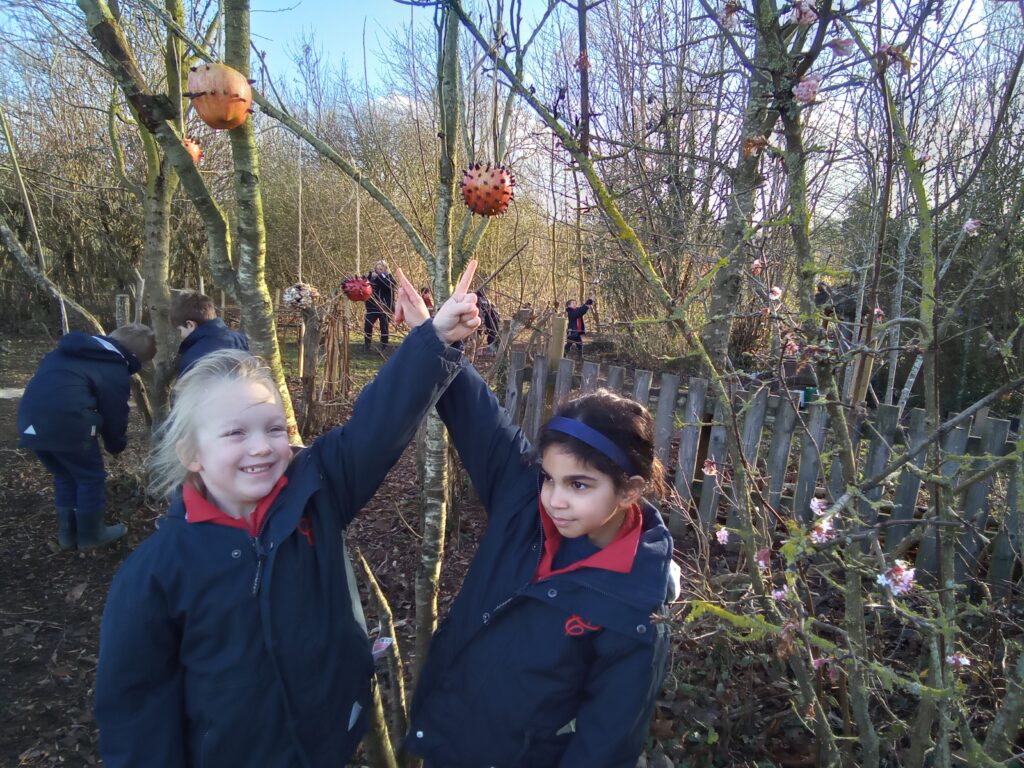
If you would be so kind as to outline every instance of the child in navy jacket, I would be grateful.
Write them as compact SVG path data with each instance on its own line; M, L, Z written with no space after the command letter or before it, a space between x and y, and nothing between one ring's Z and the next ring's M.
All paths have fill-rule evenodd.
M179 332L182 339L179 349L179 376L183 375L204 355L222 349L235 349L249 351L248 337L241 333L230 329L222 319L216 317L215 305L211 298L196 291L185 290L175 293L171 301L170 322Z
M106 471L99 443L100 436L108 452L116 455L126 449L131 376L156 354L155 337L151 328L133 323L117 329L108 336L96 336L76 331L62 336L56 349L44 357L20 401L17 419L20 446L31 449L54 477L55 503L58 520L58 541L61 548L67 550L94 548L115 541L126 532L125 525L105 526L103 522Z
M583 343L583 336L586 332L583 316L594 306L594 299L588 299L582 307L577 307L576 300L570 300L566 303L565 310L567 317L567 336L562 356L567 356L574 345L582 357Z
M402 276L401 305L413 331L356 402L351 420L293 454L281 400L269 371L257 359L240 351L225 350L206 356L177 383L175 404L160 436L152 464L159 489L180 485L160 526L124 563L111 587L102 622L95 700L101 754L106 768L229 768L239 766L324 768L344 765L365 733L373 665L368 637L353 613L358 594L343 551L343 531L396 462L440 390L460 368L460 354L446 344L466 337L479 325L474 295L464 293L476 264L472 262L458 289L431 322L416 290Z
M488 527L449 615L436 632L415 693L406 748L424 758L428 768L502 767L507 768L634 768L640 754L667 665L669 637L664 618L666 603L678 594L678 571L672 562L672 539L657 510L640 496L645 488L662 489L661 468L653 453L653 424L649 413L637 403L604 391L573 400L541 430L539 467L529 444L473 368L466 366L436 406L488 513Z

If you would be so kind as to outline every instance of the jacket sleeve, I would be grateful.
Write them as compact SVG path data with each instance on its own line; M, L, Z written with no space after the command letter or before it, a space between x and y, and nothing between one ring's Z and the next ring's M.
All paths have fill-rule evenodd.
M462 353L441 342L434 333L432 321L428 320L412 331L378 373L374 380L364 388L354 404L352 416L344 426L333 429L316 442L326 482L330 483L341 508L342 524L347 524L372 496L414 436L421 421L462 365Z
M606 630L595 637L597 655L584 689L584 702L577 714L574 734L558 768L582 768L599 765L609 768L634 768L641 753L667 664L668 635L666 627L658 628L659 635L653 644L641 643Z
M120 367L114 375L102 377L96 386L97 406L103 421L100 431L107 451L114 455L120 453L127 447L127 432L129 415L130 377L126 368Z
M114 579L103 614L94 703L94 712L100 735L100 754L106 768L126 768L145 765L149 768L187 768L182 664L180 660L180 631L168 614L164 598L153 577L126 566Z
M522 431L515 425L475 368L466 365L438 401L437 409L449 432L461 459L489 516L499 509L519 510L529 498L538 494L537 470L528 459L532 449Z

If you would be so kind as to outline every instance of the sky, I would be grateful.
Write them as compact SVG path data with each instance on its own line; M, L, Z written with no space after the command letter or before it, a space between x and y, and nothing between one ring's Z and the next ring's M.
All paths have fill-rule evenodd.
M372 85L378 82L380 64L378 52L385 47L389 35L406 27L412 15L420 23L431 23L432 9L414 8L389 0L252 0L251 30L254 46L266 52L268 68L277 78L294 71L290 59L305 35L313 34L324 50L325 57L333 66L345 59L352 74L361 73L363 65L363 50L365 37L367 72Z
M417 24L433 24L433 8L416 8L390 0L251 0L251 31L254 45L266 53L267 65L275 79L295 77L290 55L295 52L304 36L312 33L321 46L328 64L337 65L344 59L354 80L362 80L364 41L366 50L365 60L367 75L371 86L379 84L381 69L387 65L381 62L380 52L387 49L389 35L405 30L411 19ZM525 0L523 4L524 18L538 18L548 0Z

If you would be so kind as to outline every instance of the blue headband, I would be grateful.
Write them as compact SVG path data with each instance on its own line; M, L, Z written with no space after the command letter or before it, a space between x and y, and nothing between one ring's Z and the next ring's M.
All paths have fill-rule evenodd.
M626 453L602 433L577 420L564 417L553 417L544 425L544 429L548 429L568 435L595 449L617 465L631 477L639 474Z

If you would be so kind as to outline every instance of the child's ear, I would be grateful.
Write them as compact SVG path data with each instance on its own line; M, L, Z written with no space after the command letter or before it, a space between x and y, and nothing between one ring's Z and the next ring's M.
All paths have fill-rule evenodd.
M196 473L202 471L202 466L195 455L194 449L188 445L187 440L181 439L175 445L176 453L182 465L191 472Z
M619 493L620 500L623 506L631 506L638 503L646 486L646 480L637 474L629 478Z

